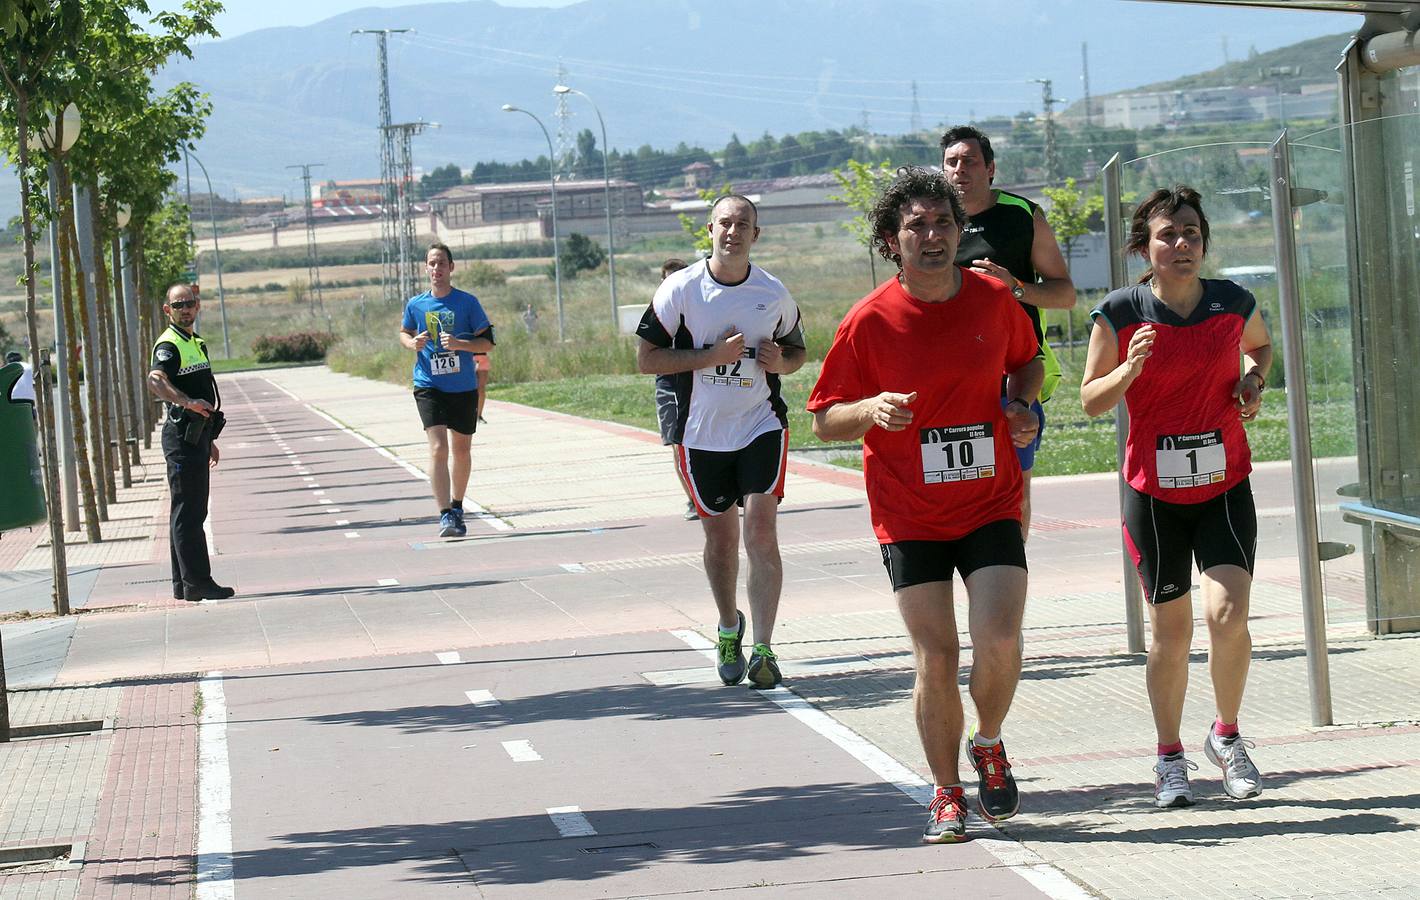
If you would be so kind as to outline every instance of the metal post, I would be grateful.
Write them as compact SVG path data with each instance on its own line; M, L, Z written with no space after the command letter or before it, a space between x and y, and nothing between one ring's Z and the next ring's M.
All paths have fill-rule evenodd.
M141 345L139 335L139 305L135 279L134 262L131 256L131 244L126 228L119 239L119 248L122 260L122 299L126 312L127 340L132 352L135 363L129 373L132 383L132 437L135 442L135 450L148 423L143 413L147 400L145 377L150 361L147 349Z
M1110 289L1124 288L1127 279L1127 271L1123 254L1124 236L1121 179L1121 163L1119 154L1114 154L1101 170L1105 203L1104 216L1110 266ZM1121 537L1127 644L1129 653L1144 653L1145 649L1141 586L1131 556ZM1119 472L1117 483L1121 513L1126 499L1128 487L1123 474L1126 441L1129 427L1127 404L1121 399L1116 408L1116 447Z
M67 368L64 362L68 339L62 307L64 303L58 239L58 217L52 217L49 226L50 253L56 351L54 355L57 395L54 405L58 432L57 448L63 498L62 509L65 529L78 531L80 521L76 463L73 455L75 443L72 418L68 401L69 393L75 387L69 384ZM49 164L49 209L56 209L56 194L58 190L58 175L55 163Z
M1309 411L1302 345L1303 330L1296 258L1290 152L1285 129L1271 147L1272 211L1278 285L1294 501L1312 725L1333 725L1317 513L1317 497L1310 436Z
M196 155L187 151L191 160L197 162L207 184L209 199L209 217L212 233L218 290L219 309L221 314L225 357L231 360L231 352L227 317L225 309L225 298L222 279L222 272L218 234L215 222L214 195L210 178L204 166Z
M75 259L78 270L75 278L84 282L83 301L83 349L88 405L88 418L95 496L101 521L108 521L108 483L113 474L109 464L107 428L101 392L110 379L102 360L101 345L103 338L98 312L93 219L88 188L75 181L73 188L74 220L77 242Z
M608 262L612 326L615 332L619 327L617 309L617 299L614 257L614 240L609 181L609 150L604 120L599 108L591 98L583 92L564 85L556 85L553 90L559 95L573 93L583 97L592 105L599 122L602 138L602 143Z
M556 301L558 313L559 341L565 341L565 323L560 272L560 255L558 239L556 187L556 158L549 132L538 117L532 113L512 105L505 104L502 109L509 112L521 112L534 120L542 131L548 144L552 206L552 226L554 250L554 270Z
M119 433L120 448L123 458L131 464L137 464L138 399L133 392L137 384L132 375L142 365L136 356L129 323L129 311L124 294L123 262L121 240L116 229L111 238L112 279L113 303L115 311L115 340L118 353L119 366L120 402L123 408L122 418L127 426L126 433Z

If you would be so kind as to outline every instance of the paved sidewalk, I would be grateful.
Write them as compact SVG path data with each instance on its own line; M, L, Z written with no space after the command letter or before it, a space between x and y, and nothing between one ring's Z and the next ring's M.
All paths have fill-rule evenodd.
M1114 476L1036 480L1024 675L1006 732L1023 793L1023 814L994 832L974 822L975 849L912 847L923 813L908 799L925 770L911 719L911 655L873 543L857 473L794 462L780 521L786 587L775 644L785 661L784 701L721 685L685 642L712 636L713 608L699 563L700 527L680 521L680 495L664 447L649 433L491 401L475 446L471 498L488 511L464 540L437 540L422 470L428 459L407 390L308 368L241 375L223 383L231 420L214 486L214 574L240 589L234 601L188 605L168 598L162 498L137 495L126 561L101 561L87 604L57 651L32 649L49 631L6 636L6 659L58 657L40 689L11 695L18 722L81 714L111 719L112 729L89 737L31 739L0 747L0 848L38 841L85 840L91 861L75 871L0 876L0 897L187 896L194 871L195 673L226 670L236 896L423 896L460 888L501 895L632 896L655 890L744 892L772 883L783 896L822 896L837 889L917 896L939 882L1011 896L1193 897L1206 890L1244 897L1413 895L1420 868L1420 638L1369 639L1359 629L1360 572L1352 556L1327 568L1335 727L1310 728L1287 467L1259 465L1260 557L1251 622L1256 652L1242 723L1269 782L1258 799L1227 802L1197 748L1211 708L1201 624L1186 715L1199 807L1158 813L1151 801L1152 736L1141 659L1125 653ZM604 840L561 837L542 809L519 805L545 793L548 808L571 796ZM797 717L799 698L859 736L853 746L882 764L876 769ZM780 833L724 830L751 808L770 810ZM540 764L510 765L504 740L547 749ZM1319 465L1323 497L1348 480L1347 460ZM834 811L828 785L862 802L863 820ZM495 716L465 691L498 696ZM784 827L823 821L785 843ZM708 740L728 756L697 755Z

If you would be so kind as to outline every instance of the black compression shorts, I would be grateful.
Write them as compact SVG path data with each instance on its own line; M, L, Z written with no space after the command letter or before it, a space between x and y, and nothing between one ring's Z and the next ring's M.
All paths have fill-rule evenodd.
M1020 522L1012 518L989 523L958 539L950 541L916 540L902 541L880 545L883 560L895 592L915 585L941 581L950 582L954 571L958 571L964 579L976 570L990 566L1003 565L1027 568Z
M677 444L677 460L700 517L718 516L736 504L743 505L743 499L747 494L760 493L783 499L788 443L787 430L779 429L762 434L740 450L724 452L692 449Z
M1190 592L1194 558L1201 573L1216 565L1235 565L1253 573L1256 553L1257 524L1254 502L1248 478L1224 493L1203 503L1177 504L1163 501L1126 486L1123 527L1126 545L1139 573L1145 598L1150 603L1167 602Z
M432 388L415 388L413 393L423 426L426 430L436 426L445 426L454 431L464 434L471 435L475 433L477 424L477 390L462 392L447 392Z

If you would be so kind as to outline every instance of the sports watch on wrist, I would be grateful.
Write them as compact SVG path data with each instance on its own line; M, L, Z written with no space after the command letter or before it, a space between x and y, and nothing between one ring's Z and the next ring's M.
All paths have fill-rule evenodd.
M1011 288L1011 292L1014 298L1018 301L1024 301L1025 295L1023 284L1020 280L1017 280L1014 286Z

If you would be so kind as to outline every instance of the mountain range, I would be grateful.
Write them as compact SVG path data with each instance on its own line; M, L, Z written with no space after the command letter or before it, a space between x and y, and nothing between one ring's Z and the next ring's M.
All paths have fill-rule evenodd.
M890 134L978 117L1040 110L1042 78L1068 103L1082 97L1082 45L1087 42L1090 91L1097 95L1212 69L1225 61L1320 35L1354 30L1361 21L1354 15L1256 10L1133 0L1014 0L1010 4L940 0L589 0L561 8L509 8L484 0L348 12L309 26L267 28L197 46L194 59L171 64L156 79L159 89L185 79L209 93L215 108L197 152L222 195L300 194L295 164L317 162L316 179L370 178L379 174L377 53L375 37L353 29L414 29L388 38L388 65L392 120L439 123L412 140L413 164L425 170L447 163L536 158L548 148L535 123L499 110L507 102L536 113L559 143L558 99L550 91L559 78L593 98L604 116L610 145L626 152L644 144L667 149L683 142L719 149L734 133L743 138L858 126ZM601 137L595 112L583 97L567 96L569 136L587 127Z

